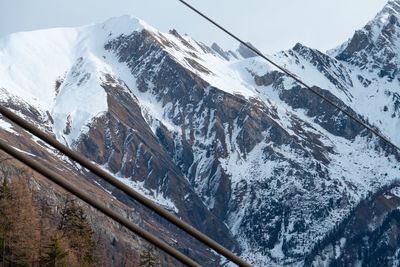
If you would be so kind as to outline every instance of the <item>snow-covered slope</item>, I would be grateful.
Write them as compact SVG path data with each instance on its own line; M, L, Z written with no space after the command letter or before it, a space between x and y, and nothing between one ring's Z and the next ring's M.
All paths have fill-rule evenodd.
M0 84L2 100L15 103L11 106L18 111L17 99L36 109L46 122L46 128L59 139L103 166L126 182L211 235L228 246L235 247L231 234L241 246L242 256L258 266L301 265L318 240L325 236L350 213L354 206L372 192L400 177L399 155L346 116L310 93L284 74L241 47L238 52L226 51L214 44L210 47L174 30L163 34L135 17L124 16L101 23L73 29L56 29L14 34L0 40ZM400 26L397 21L400 0L389 2L378 16L346 43L326 54L299 44L292 49L271 56L278 62L355 115L378 129L399 145L400 101L398 70L400 66L398 54Z
M20 97L32 105L39 106L44 109L49 109L52 104L55 97L55 83L59 76L64 74L72 64L73 45L78 35L77 29L52 29L33 32L28 32L12 34L0 40L0 59L2 63L0 68L2 74L0 83L2 88L6 88L12 94Z
M49 112L54 121L54 132L59 139L71 144L85 131L85 126L96 117L107 110L107 95L100 85L105 73L113 73L111 68L104 60L104 43L116 36L141 30L147 25L138 19L128 16L113 18L103 23L86 26L79 28L60 28L30 32L23 32L10 35L0 40L0 56L1 68L0 88L6 89L9 94L20 98L43 112Z

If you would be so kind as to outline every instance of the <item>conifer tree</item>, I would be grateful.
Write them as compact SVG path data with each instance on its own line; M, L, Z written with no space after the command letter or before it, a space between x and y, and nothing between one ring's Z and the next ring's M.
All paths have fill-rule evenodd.
M79 266L83 267L92 266L94 263L94 256L95 244L93 240L93 231L86 217L84 210L76 204L74 200L67 200L63 209L61 213L61 220L58 228L61 232L63 236L68 239L70 247L74 252L77 257L79 264Z
M140 255L140 267L155 267L160 265L160 264L157 258L155 257L153 249L151 246L145 246Z
M42 257L41 262L41 266L46 267L67 267L68 265L67 258L68 254L66 246L63 243L60 235L56 233L51 237L51 240L48 246L46 246L45 250L46 252L44 256Z

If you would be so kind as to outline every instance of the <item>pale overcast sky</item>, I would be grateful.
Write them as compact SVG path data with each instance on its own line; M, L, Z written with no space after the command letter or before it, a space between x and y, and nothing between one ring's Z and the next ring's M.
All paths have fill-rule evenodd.
M365 25L383 7L387 0L240 0L186 0L190 3L219 22L247 41L251 42L262 51L269 54L291 47L297 42L325 51L338 45L347 39L358 29ZM53 27L78 26L103 21L107 18L127 14L131 14L141 18L162 31L174 28L181 33L186 33L205 43L210 44L215 41L225 48L234 49L238 44L191 12L176 0L0 0L0 37L13 32L24 31Z

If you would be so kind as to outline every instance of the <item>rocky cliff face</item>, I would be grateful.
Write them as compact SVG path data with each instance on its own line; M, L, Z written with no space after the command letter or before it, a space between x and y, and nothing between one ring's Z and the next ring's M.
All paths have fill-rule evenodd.
M305 261L306 266L398 266L399 236L399 202L398 191L399 193L398 181L383 188L377 192L369 196L357 205L347 217L338 226L316 245Z
M382 142L349 118L256 56L241 48L237 52L225 51L215 43L211 47L173 31L162 33L133 17L120 17L97 25L73 29L15 35L3 40L1 57L9 74L0 79L3 100L28 118L41 118L40 124L59 139L116 175L120 179L235 251L257 266L294 266L306 264L322 265L326 263L344 266L348 263L342 256L331 256L326 240L334 240L342 250L341 255L355 256L350 244L358 244L347 223L363 219L354 212L372 193L390 184L399 177L399 153ZM399 143L399 81L397 77L398 30L397 13L400 5L398 1L390 1L377 17L345 44L327 54L298 44L293 49L273 55L275 60L303 79L321 93L395 142ZM17 75L15 62L44 62L40 54L29 57L9 52L13 49L27 49L25 42L43 33L46 41L37 45L37 50L57 47L58 51L46 51L60 57L53 73L42 73L34 84ZM219 265L218 259L188 241L183 234L160 223L164 233L169 233L179 240L177 247L199 259L206 265ZM380 221L382 227L363 234L372 240L368 249L388 248L380 242L387 235L397 238L395 232L398 217L392 208L386 220ZM110 194L133 207L141 214L145 212L116 190L106 187ZM393 251L382 256L388 259L394 255L398 244L394 241L389 244ZM374 255L362 252L365 263ZM149 216L147 223L152 225L159 220ZM337 230L339 225L348 231L348 236ZM23 108L21 98L32 108ZM367 209L373 209L372 202L366 201ZM18 71L26 74L32 71L27 68ZM365 220L372 223L374 218L366 216ZM366 250L365 243L359 250Z
M398 77L399 69L399 48L400 26L399 19L400 5L398 1L389 1L382 11L369 23L362 29L355 32L354 36L346 43L339 48L335 53L336 58L350 63L364 69L372 70L377 73L381 77L386 77L390 79L394 79Z

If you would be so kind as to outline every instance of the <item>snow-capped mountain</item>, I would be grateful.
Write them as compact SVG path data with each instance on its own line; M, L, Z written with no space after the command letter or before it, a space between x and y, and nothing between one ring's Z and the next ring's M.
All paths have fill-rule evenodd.
M384 222L397 216L393 211L400 203L396 181L400 176L399 162L400 154L349 118L243 47L235 51L226 51L215 43L210 47L174 30L162 33L137 18L125 16L78 28L62 28L13 34L0 40L0 77L1 101L53 134L60 140L109 170L120 179L167 208L236 252L256 266L291 266L345 264L340 255L354 255L345 242L354 243L350 224L360 220L359 212L368 203L381 217L363 216L371 224L365 228L373 233L382 226L386 235L397 238ZM376 17L344 44L326 53L298 44L290 50L275 54L272 58L350 112L381 132L396 144L400 144L400 97L399 92L400 0L390 1ZM200 256L195 247L188 248L178 247L193 257ZM391 206L375 207L383 199L392 199ZM116 198L123 200L124 196L110 188ZM10 125L0 124L5 131L10 130ZM370 259L366 256L358 258L360 262ZM381 256L390 262L392 255ZM379 234L375 240L386 241Z

